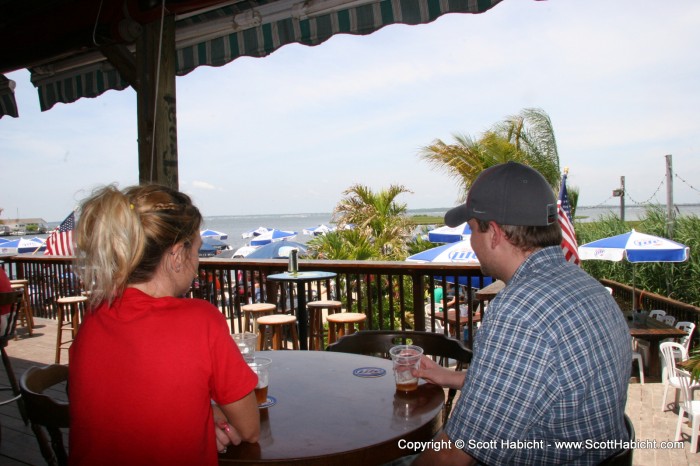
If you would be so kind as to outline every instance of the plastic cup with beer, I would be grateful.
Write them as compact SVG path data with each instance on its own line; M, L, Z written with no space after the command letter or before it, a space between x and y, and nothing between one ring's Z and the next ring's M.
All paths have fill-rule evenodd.
M419 369L423 350L421 347L413 345L398 345L390 348L390 353L393 363L393 370L395 378L396 386L397 391L407 392L416 390L418 386L418 378L412 374L412 369Z
M248 363L253 362L255 354L255 350L257 345L257 334L248 332L244 332L242 333L237 333L232 335L232 337L236 343L244 359Z
M268 397L269 375L269 370L272 360L264 357L254 357L253 361L248 363L249 367L255 372L258 378L258 382L255 388L255 393L258 406L266 403Z

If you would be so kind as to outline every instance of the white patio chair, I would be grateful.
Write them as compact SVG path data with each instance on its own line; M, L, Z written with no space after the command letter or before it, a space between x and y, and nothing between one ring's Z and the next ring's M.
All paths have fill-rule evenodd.
M676 318L674 316L668 315L666 315L661 319L660 320L670 326L675 326L676 322Z
M685 349L688 354L689 352L693 334L696 327L695 323L687 321L680 321L676 323L675 327L682 330L686 332L686 336L682 337L679 342Z
M431 320L431 304L427 303L424 308L425 312L425 316L426 328L427 331L431 331L430 318ZM442 321L436 317L435 320L435 333L444 333L444 326ZM435 311L438 312L438 308L436 304Z
M691 443L690 450L692 454L697 452L698 433L700 416L700 400L693 400L692 388L698 384L692 384L690 374L686 371L678 369L674 367L673 369L675 373L674 377L679 382L683 393L684 401L679 404L679 411L675 439L681 441L681 429L684 418L686 412L691 423Z
M661 377L664 384L664 394L662 400L661 411L663 412L666 407L666 401L668 390L671 386L676 389L676 403L679 395L679 390L682 390L681 382L677 376L676 365L677 360L674 353L678 352L681 356L680 361L686 360L688 356L684 348L681 344L673 342L662 342L659 346L663 364L665 364L664 371L666 375ZM691 392L696 389L700 388L700 384L694 382L690 387ZM692 395L690 399L692 400Z
M654 318L658 320L661 320L662 317L666 315L666 312L662 310L651 310L649 313L648 317L650 318Z
M640 382L643 386L644 384L644 360L643 362L642 354L634 349L634 342L632 342L632 354L633 362L637 361L639 369L640 378Z

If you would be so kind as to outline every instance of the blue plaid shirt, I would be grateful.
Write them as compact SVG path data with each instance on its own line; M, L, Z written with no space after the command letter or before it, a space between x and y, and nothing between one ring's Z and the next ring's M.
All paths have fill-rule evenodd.
M605 449L589 442L629 439L623 418L631 367L631 344L629 330L622 313L614 300L601 284L577 266L566 262L559 246L545 248L534 253L521 265L508 284L489 305L474 341L473 356L459 399L445 429L453 443L458 440L465 441L464 450L482 463L497 465L597 464L620 448ZM580 448L556 446L555 441L589 441Z

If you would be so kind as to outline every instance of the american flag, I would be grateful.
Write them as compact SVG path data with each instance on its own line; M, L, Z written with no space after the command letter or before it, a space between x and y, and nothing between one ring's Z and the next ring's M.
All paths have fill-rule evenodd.
M558 220L562 231L563 239L561 244L566 260L579 265L580 261L577 250L578 248L571 216L571 208L566 187L566 181L567 175L566 170L562 178L558 202Z
M56 255L69 256L74 255L73 238L73 231L75 227L75 216L73 211L71 213L49 237L46 241L46 246L45 255Z

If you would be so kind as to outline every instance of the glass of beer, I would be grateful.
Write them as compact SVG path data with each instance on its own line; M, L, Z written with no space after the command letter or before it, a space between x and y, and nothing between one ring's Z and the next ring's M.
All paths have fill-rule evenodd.
M267 401L269 381L269 367L271 364L271 359L263 357L254 357L253 361L248 363L249 367L255 372L258 378L258 382L255 388L255 394L258 405L262 405Z
M236 343L244 359L248 363L253 362L257 343L257 334L248 332L244 332L242 333L237 333L232 335L232 337Z
M408 392L416 390L418 386L418 378L412 374L412 369L419 369L420 365L420 360L423 353L423 348L413 345L398 345L390 348L390 353L393 363L393 368L397 391Z

